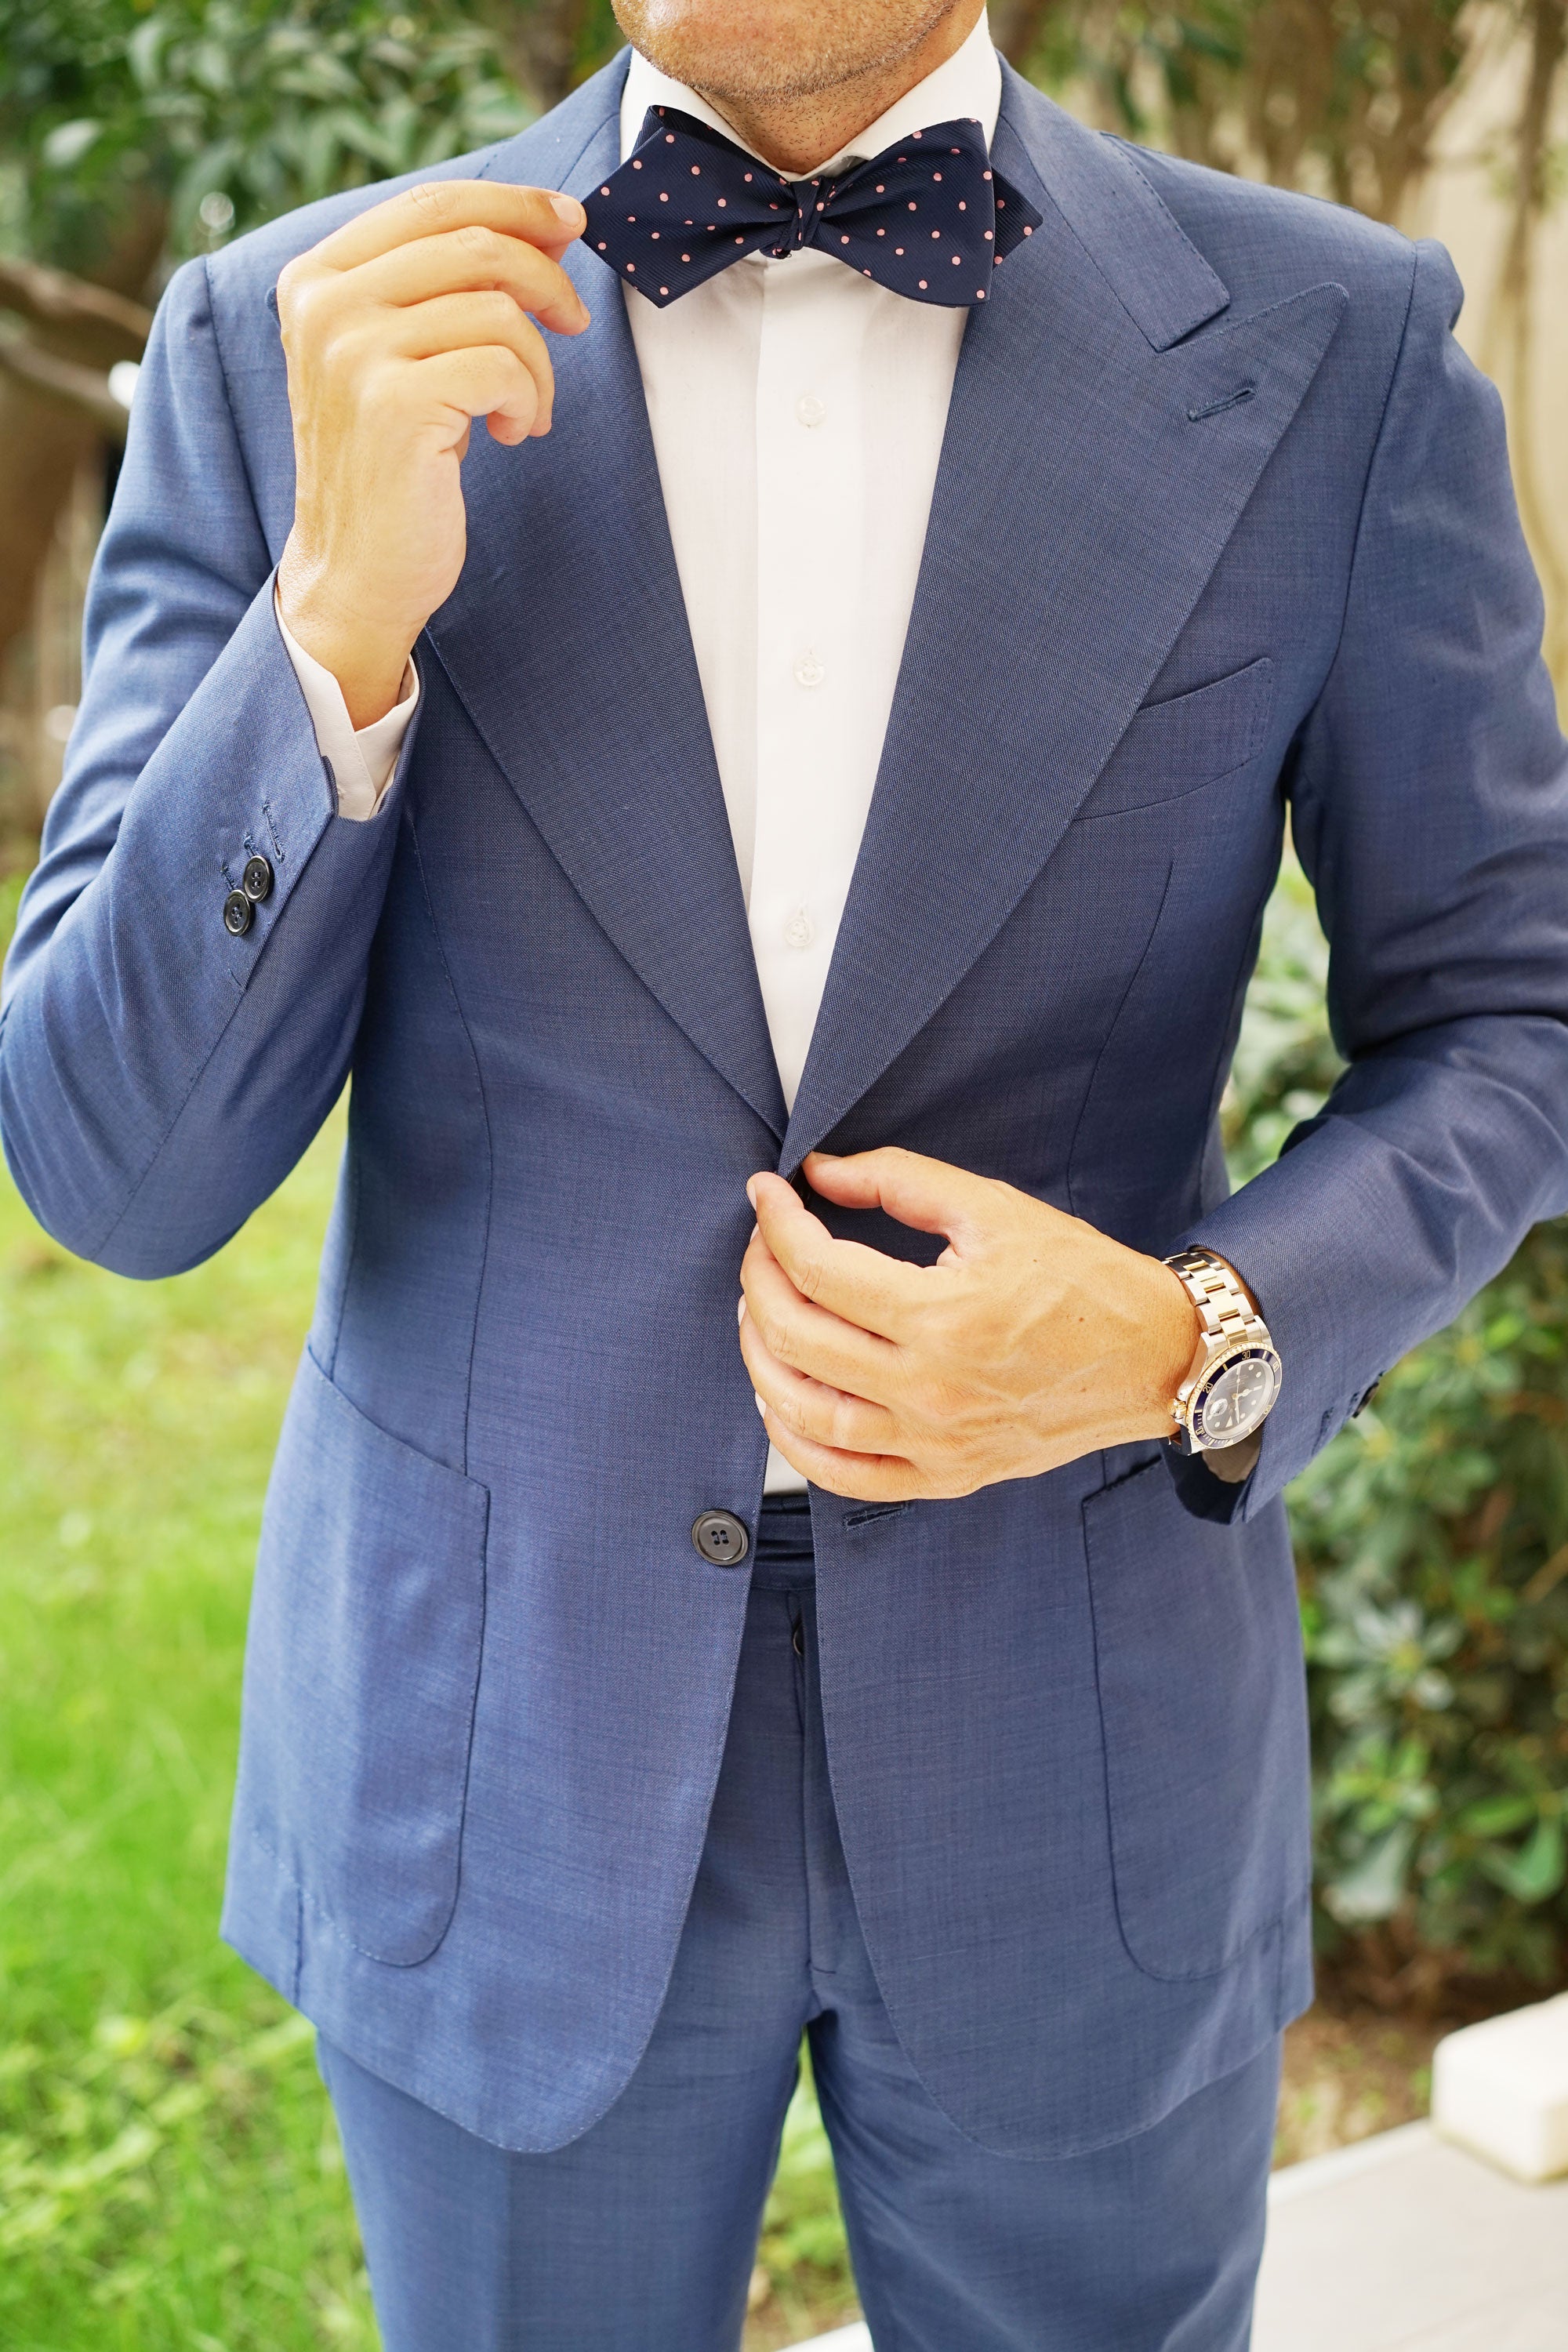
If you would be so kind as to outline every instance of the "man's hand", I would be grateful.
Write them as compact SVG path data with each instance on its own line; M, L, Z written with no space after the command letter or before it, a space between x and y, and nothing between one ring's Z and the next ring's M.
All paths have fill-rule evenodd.
M474 416L485 416L493 437L509 446L550 430L553 390L552 366L536 320L560 334L581 332L590 316L559 262L585 221L575 198L485 182L446 181L416 187L374 206L287 265L277 294L294 426L297 481L295 519L279 572L279 610L294 637L339 680L355 729L373 723L395 702L407 657L426 621L454 590L465 557L466 527L459 473Z
M1173 1434L1170 1402L1192 1366L1200 1334L1195 1309L1169 1268L1007 1185L894 1148L839 1159L812 1154L805 1171L816 1193L844 1207L880 1207L901 1223L949 1237L937 1264L921 1268L831 1235L782 1178L761 1172L748 1185L758 1225L742 1264L740 1343L772 1440L795 1468L828 1491L874 1501L963 1496L994 1482L1039 1474L1101 1447Z

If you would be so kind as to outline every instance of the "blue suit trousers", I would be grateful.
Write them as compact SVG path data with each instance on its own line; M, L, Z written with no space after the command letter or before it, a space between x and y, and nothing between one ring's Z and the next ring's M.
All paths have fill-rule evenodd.
M654 2032L628 2085L601 2121L552 2154L511 2153L473 2136L322 2042L320 2057L344 2142L386 2352L736 2352L749 2278L804 2030L836 2164L856 2275L877 2352L1246 2352L1279 2086L1279 2044L1194 2095L1154 2127L1083 2156L1030 2160L988 2153L951 2124L919 2081L892 2031L861 1936L835 1816L818 1693L809 1516L790 1497L765 1506L728 1739L710 1824L671 1979Z

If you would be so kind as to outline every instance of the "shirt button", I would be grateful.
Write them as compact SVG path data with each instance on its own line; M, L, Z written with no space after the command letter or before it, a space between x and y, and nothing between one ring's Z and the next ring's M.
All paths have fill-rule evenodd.
M794 670L795 681L803 688L812 688L819 686L825 681L826 670L814 654L808 653L796 662Z
M735 1515L722 1509L710 1509L700 1514L691 1528L692 1540L700 1556L712 1564L723 1567L735 1567L742 1563L749 1554L750 1541L747 1528Z
M794 912L783 927L783 940L792 949L804 950L811 944L815 937L815 926L806 909L803 907Z
M795 405L795 413L797 419L804 426L816 427L826 418L826 411L825 404L816 395L805 394L798 399Z

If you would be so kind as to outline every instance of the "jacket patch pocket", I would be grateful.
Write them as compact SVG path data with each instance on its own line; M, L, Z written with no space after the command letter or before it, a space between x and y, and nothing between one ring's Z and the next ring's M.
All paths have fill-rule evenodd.
M1294 1570L1282 1506L1241 1528L1201 1520L1184 1509L1164 1460L1158 1458L1085 1499L1083 1510L1106 1763L1113 1875L1122 1935L1132 1959L1151 1976L1179 1980L1217 1975L1307 1895L1310 1869L1305 1682Z
M306 1353L297 1377L269 1484L247 1643L236 1832L257 1840L340 1933L369 1958L404 1967L426 1959L442 1939L456 1904L468 1757L483 1635L488 1490L384 1432L360 1413Z
M1274 665L1266 657L1186 694L1142 706L1134 715L1079 813L1079 820L1115 814L1179 798L1246 765L1264 746L1273 701Z

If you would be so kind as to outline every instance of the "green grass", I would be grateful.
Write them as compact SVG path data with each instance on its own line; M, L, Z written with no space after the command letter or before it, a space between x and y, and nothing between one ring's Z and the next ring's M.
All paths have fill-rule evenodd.
M137 1286L74 1262L40 1233L7 1181L0 1185L0 2340L13 2352L130 2352L373 2346L375 2339L342 2170L306 2028L216 1939L235 1749L239 1667L250 1568L268 1463L309 1310L314 1265L341 1139L335 1121L281 1192L215 1262L178 1280Z
M342 1133L340 1115L281 1190L216 1260L176 1280L134 1285L73 1260L43 1234L0 1175L0 2344L12 2352L273 2352L376 2345L345 2176L306 2026L216 1939L235 1754L245 1615L265 1476L303 1334ZM805 2326L841 2311L848 2291L830 2168L812 2103L794 2110L763 2251L774 2287L760 2319ZM0 940L8 935L17 885L0 883Z

